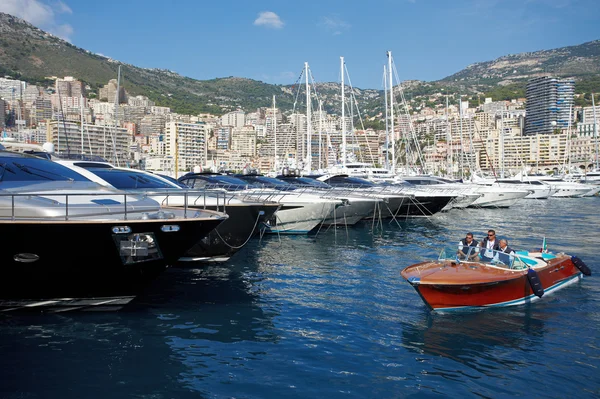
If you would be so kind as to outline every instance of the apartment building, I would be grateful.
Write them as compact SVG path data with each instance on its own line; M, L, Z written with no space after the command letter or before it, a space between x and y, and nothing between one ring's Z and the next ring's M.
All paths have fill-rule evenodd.
M575 83L574 79L561 79L548 76L544 76L530 80L527 85L526 90L527 103L524 135L550 134L555 130L569 127L572 123L572 111L574 95Z
M176 167L178 171L193 171L196 166L200 167L206 163L207 157L207 125L204 123L188 123L174 120L166 123L164 138L166 154L174 157L177 166Z
M99 156L117 165L124 165L130 160L129 147L132 141L126 129L88 124L82 124L66 121L52 121L47 124L47 140L53 144L56 152L64 155L69 153L76 154L83 154Z
M226 150L230 149L232 140L232 126L220 126L214 130L215 142L215 149L220 150Z
M145 115L141 120L139 126L139 130L140 134L147 136L158 135L163 133L166 125L166 119L165 115L157 115L151 114L149 115Z
M23 92L27 85L26 82L21 81L12 79L0 78L0 98L1 98L8 102L19 100L22 98Z
M221 125L224 126L238 127L242 127L246 124L245 115L244 111L239 110L231 112L224 114L221 118Z

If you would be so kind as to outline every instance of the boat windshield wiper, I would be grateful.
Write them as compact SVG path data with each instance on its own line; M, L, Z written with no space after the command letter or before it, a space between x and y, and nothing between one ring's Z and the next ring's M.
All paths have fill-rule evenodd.
M50 180L55 180L47 175L62 177L70 181L74 181L74 179L70 177L63 175L55 173L42 169L31 166L24 165L16 162L12 163L22 171L26 173L44 178Z
M11 173L16 174L14 170L13 169L9 167L7 163L1 163L0 166L1 170L0 175L0 181L3 181L4 176L6 172L7 171Z
M135 185L134 188L139 188L138 185L143 184L145 188L150 182L150 180L145 177L141 176L129 176L130 178L134 180Z

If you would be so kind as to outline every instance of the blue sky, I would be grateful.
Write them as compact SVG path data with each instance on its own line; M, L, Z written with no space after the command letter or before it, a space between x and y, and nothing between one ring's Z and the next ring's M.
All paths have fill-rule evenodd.
M387 62L386 51L391 51L400 80L415 79L429 81L441 79L461 70L472 63L492 60L504 55L574 45L600 39L600 14L597 0L308 0L301 1L223 0L174 0L168 1L140 0L0 0L0 11L15 15L84 49L141 67L170 69L182 75L201 80L232 76L249 78L273 84L294 84L307 61L315 83L340 81L340 56L344 57L351 84L359 88L383 89L383 67Z

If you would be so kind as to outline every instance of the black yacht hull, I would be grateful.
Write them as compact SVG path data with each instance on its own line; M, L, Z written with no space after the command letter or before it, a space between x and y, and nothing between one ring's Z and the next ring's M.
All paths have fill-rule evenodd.
M221 206L219 210L227 213L229 218L190 249L185 254L176 265L178 267L189 267L191 262L201 262L226 261L246 244L250 238L257 235L264 223L270 219L281 206L277 203L253 203L251 204L234 204L228 205L224 210ZM213 210L217 210L217 207L213 207Z
M401 207L397 211L395 217L399 218L408 217L425 217L430 216L442 211L445 206L457 196L423 196L415 195L414 197L404 201Z
M108 308L120 308L144 290L146 286L198 241L225 220L216 213L213 217L149 220L116 220L0 221L0 235L3 240L3 250L0 254L2 277L0 281L0 311L24 309L65 308L87 308L97 306Z

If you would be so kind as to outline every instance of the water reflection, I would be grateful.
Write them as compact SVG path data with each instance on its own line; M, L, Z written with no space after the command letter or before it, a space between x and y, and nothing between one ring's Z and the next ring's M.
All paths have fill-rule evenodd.
M65 315L53 314L8 316L0 320L2 339L0 343L0 367L3 371L0 377L0 397L65 397L106 398L108 391L110 397L150 396L154 395L183 398L190 397L189 392L171 384L172 377L184 371L184 367L170 358L170 351L152 317L142 314L123 314L111 312ZM156 359L161 359L161 364L157 364Z
M470 230L480 239L488 228L494 228L517 248L539 247L544 234L552 250L563 248L580 256L596 274L600 261L596 241L600 213L596 213L598 197L589 202L534 201L508 211L475 209L404 221L371 231L369 224L306 236L270 236L251 241L225 264L170 270L124 313L97 314L9 315L0 318L0 397L107 397L143 397L168 398L231 397L512 397L532 393L546 397L567 397L576 391L591 398L598 390L598 332L600 286L595 275L528 306L444 315L429 312L416 292L398 273L405 266L437 255L439 243L457 242Z
M522 368L536 362L536 357L506 357L501 354L517 350L523 353L535 351L537 347L543 345L543 336L547 333L546 320L550 315L545 312L535 311L532 306L526 305L509 309L488 309L480 311L451 314L432 313L425 310L416 322L405 325L402 332L402 340L404 347L416 353L445 358L469 367L481 373L494 375L507 369ZM453 364L450 370L454 370L457 366Z
M145 294L135 300L129 311L146 311L156 315L172 340L175 335L180 339L208 339L223 342L252 341L272 341L278 338L273 333L272 318L277 315L276 310L263 307L260 301L261 282L263 278L258 272L253 255L249 254L245 257L240 257L238 262L232 261L220 264L200 265L196 268L170 268Z

